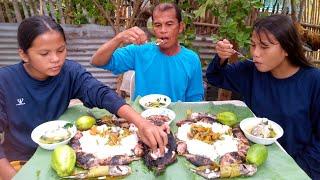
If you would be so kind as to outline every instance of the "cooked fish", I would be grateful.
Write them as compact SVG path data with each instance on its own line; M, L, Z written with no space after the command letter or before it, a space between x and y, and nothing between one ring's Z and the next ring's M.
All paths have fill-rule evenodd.
M166 147L168 152L164 153L163 157L160 157L156 159L154 158L152 150L145 144L143 145L145 153L143 157L144 162L149 169L154 170L157 175L158 175L163 172L168 165L174 163L176 160L176 142L175 138L171 132L168 136L168 143Z

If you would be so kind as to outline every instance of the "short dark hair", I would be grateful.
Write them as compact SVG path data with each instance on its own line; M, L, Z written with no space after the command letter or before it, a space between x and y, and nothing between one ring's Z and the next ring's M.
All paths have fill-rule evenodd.
M168 10L170 9L174 9L176 14L176 17L179 23L182 21L182 16L181 9L174 3L161 3L157 5L153 10L152 16L152 20L153 20L153 16L155 11L159 11L163 12Z
M66 40L63 28L50 17L48 16L32 16L22 21L18 28L17 37L19 48L23 50L26 53L31 46L35 38L42 34L46 33L48 31L53 30L59 32L63 37L65 42Z
M307 59L305 56L302 45L302 42L293 22L291 18L285 15L280 15L276 14L278 15L273 15L261 18L256 21L253 27L253 31L260 37L261 33L268 34L266 33L271 33L277 40L280 44L283 49L287 52L289 61L294 65L301 66L312 66L312 65Z

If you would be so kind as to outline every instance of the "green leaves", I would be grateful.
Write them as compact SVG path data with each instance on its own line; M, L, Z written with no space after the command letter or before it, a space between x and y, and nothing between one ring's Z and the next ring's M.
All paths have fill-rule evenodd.
M238 44L240 48L244 48L248 47L250 41L249 40L251 31L251 27L246 26L245 21L250 14L254 8L258 8L262 7L262 3L258 0L206 0L195 12L196 17L204 17L207 11L211 12L214 16L218 17L218 19L220 26L218 30L218 34L212 37L216 40L226 38L230 40L234 41Z

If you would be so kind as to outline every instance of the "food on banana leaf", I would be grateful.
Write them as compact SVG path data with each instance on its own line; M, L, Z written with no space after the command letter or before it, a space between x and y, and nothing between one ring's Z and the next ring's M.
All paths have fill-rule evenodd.
M236 116L233 112L225 111L227 112L221 112L217 114L217 121L225 125L232 126L238 123L239 123Z
M71 175L69 176L64 176L63 179L108 179L112 177L107 177L105 176L110 176L114 177L119 176L125 176L131 174L131 169L129 166L123 165L117 165L113 166L97 166L93 167L86 171L82 171Z
M231 178L241 176L252 176L257 170L256 166L247 164L228 164L230 165L220 166L203 166L191 169L191 171L192 171L207 179L224 178ZM219 170L220 168L220 172Z
M190 169L194 172L208 179L217 178L227 178L241 176L252 176L257 170L256 165L246 164L245 160L247 152L250 146L248 140L239 127L234 127L232 128L228 125L234 125L237 121L236 116L230 112L224 112L217 115L217 116L206 113L193 113L185 120L179 121L177 124L178 128L177 137L178 140L177 145L177 150L178 154L183 156L197 168ZM220 121L217 119L219 115ZM223 124L219 121L225 122Z
M75 126L76 124L77 129L82 131L90 129L95 123L96 125L96 119L94 117L90 116L83 116L79 117L75 122Z
M63 146L59 146L52 152L51 159L51 167L57 172L58 176L60 176L61 177L70 175L73 171L75 166L76 159L76 155L74 150L70 147L67 145L61 145Z
M132 162L132 161L140 159L143 153L142 149L142 145L138 144L137 128L132 124L128 125L126 121L122 121L122 123L127 125L123 126L120 124L116 124L120 126L113 124L108 125L104 124L99 126L93 125L89 130L83 131L78 131L75 136L71 139L70 143L72 147L76 152L77 160L77 165L85 169L89 169L96 166L113 165L126 165ZM114 123L118 123L116 120Z
M154 124L158 126L160 126L164 124L165 123L169 122L170 120L169 116L165 115L152 115L145 118L148 120L149 120Z
M145 153L144 152L143 158L145 165L150 169L154 171L156 175L158 175L164 171L167 166L175 162L176 160L176 142L175 138L171 132L169 135L168 133L168 143L165 149L165 150L164 154L161 155L159 150L158 148L156 152L152 152L152 148L151 150L147 145L143 144L143 149Z
M251 164L253 164L257 166L259 166L265 162L268 156L268 152L267 148L263 145L259 144L253 144L249 149L246 156L246 161Z
M121 165L116 165L114 166L98 166L91 168L88 172L88 178L91 178L105 176L125 176L130 174L131 172L131 168L129 166Z

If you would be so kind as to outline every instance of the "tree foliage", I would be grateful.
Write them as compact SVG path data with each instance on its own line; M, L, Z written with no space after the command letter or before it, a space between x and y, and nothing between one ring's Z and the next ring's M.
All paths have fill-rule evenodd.
M251 42L249 41L251 30L251 26L247 25L246 22L247 17L249 16L254 9L262 8L262 3L258 0L202 0L202 5L195 12L196 17L204 17L208 11L218 18L220 26L218 30L218 34L213 36L215 42L216 40L226 38L234 42L241 47L246 47Z

